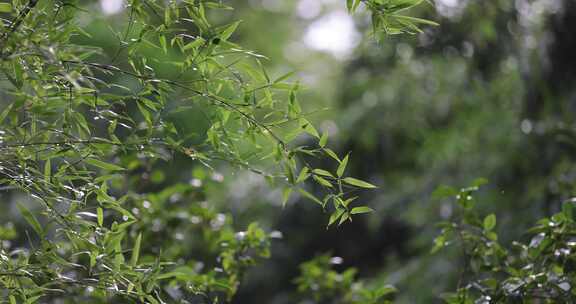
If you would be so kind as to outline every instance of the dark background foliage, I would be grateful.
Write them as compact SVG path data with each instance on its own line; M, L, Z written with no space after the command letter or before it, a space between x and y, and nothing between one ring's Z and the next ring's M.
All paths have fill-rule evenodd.
M269 276L254 275L254 282L241 292L238 303L254 302L266 293L272 299L282 299L277 295L295 274L288 269L320 252L330 252L343 258L344 266L358 267L361 275L385 282L393 282L402 291L399 296L400 302L420 303L437 301L438 295L454 287L462 264L452 256L430 256L430 241L437 232L434 223L451 215L450 205L431 199L430 194L440 184L465 186L479 176L487 178L491 184L482 192L480 208L497 214L501 223L499 230L504 241L527 238L523 232L541 217L558 211L562 202L574 194L573 138L574 116L574 80L576 46L570 29L574 22L574 4L570 1L547 2L539 1L437 1L438 14L430 16L441 24L438 28L427 28L423 34L409 37L390 37L377 44L364 40L343 63L342 68L335 72L332 94L327 97L336 109L330 117L338 123L340 151L352 151L356 161L352 170L359 176L378 182L382 189L367 196L378 213L378 218L363 218L333 231L327 231L315 225L321 214L299 203L284 212L276 224L285 234L287 244L278 245L278 255L263 267ZM285 17L287 23L297 18L289 13ZM305 62L323 70L331 67ZM301 34L292 28L293 36Z

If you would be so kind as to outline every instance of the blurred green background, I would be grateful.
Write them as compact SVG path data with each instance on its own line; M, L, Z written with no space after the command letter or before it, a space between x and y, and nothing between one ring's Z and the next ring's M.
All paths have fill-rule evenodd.
M284 232L284 240L273 249L274 258L252 272L236 303L291 303L285 287L296 274L296 265L320 252L329 252L343 258L343 267L359 267L361 277L373 280L374 284L393 283L400 289L398 303L434 303L443 292L454 289L461 264L455 253L430 255L430 244L437 231L434 223L450 217L452 204L431 199L431 192L440 185L466 186L478 177L487 178L491 184L482 192L480 208L498 215L503 243L523 238L523 232L539 218L559 209L560 203L574 194L574 112L576 104L576 37L571 29L576 28L576 4L572 1L507 1L439 0L415 13L441 23L437 28L427 27L422 34L410 36L390 36L378 42L370 36L369 21L359 16L353 19L345 13L342 1L314 0L284 1L250 1L235 13L244 21L239 39L270 57L270 69L279 71L296 69L306 87L300 99L311 109L329 108L311 117L323 130L332 134L340 153L352 152L353 174L379 185L380 189L362 196L378 213L335 229L326 230L317 223L323 220L320 209L295 201L285 210L267 207L278 200L262 201L267 192L257 184L244 196L234 197L232 206L239 215L256 208L270 221L269 225Z
M224 182L225 187L208 187L206 196L222 211L232 213L239 228L256 219L266 228L281 231L284 237L273 244L272 258L249 271L234 303L296 303L294 280L298 275L298 265L324 252L343 258L340 268L357 267L360 277L373 284L393 284L400 290L397 303L436 303L441 294L454 289L461 264L456 252L431 255L430 249L437 230L434 223L451 217L452 205L445 201L431 199L431 192L440 185L466 186L480 176L491 182L481 194L480 209L498 214L499 232L504 243L523 237L523 232L539 218L559 209L560 202L573 196L576 176L575 156L576 64L576 2L569 0L438 0L413 14L439 22L439 27L427 27L418 35L389 36L380 41L370 36L369 16L347 14L343 0L250 0L227 2L237 10L216 17L244 20L234 39L246 48L255 50L269 58L265 63L270 74L279 76L294 69L303 86L299 98L315 124L331 135L330 145L342 155L351 150L350 174L379 185L379 190L363 193L361 199L376 210L375 214L355 218L353 223L325 230L326 215L316 206L293 199L282 209L280 190L270 189L263 178L248 172L222 172L212 179ZM84 27L92 36L88 44L102 47L112 57L117 50L118 40L108 28L122 25L125 13L121 0L102 0L88 5L96 14L84 17ZM175 125L206 125L194 110L174 114ZM178 166L161 180L167 183L192 174L193 167ZM174 73L169 66L164 73Z

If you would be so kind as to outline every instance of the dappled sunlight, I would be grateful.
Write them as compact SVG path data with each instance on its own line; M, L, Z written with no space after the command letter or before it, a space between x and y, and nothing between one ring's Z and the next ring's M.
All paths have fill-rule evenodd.
M307 28L303 38L304 43L309 47L313 49L329 53L339 59L344 59L351 54L356 45L359 43L360 36L355 27L353 20L345 11L338 10L329 13L312 22Z
M117 14L123 11L125 7L125 5L124 0L100 0L100 6L102 10L102 12L106 15L112 15Z

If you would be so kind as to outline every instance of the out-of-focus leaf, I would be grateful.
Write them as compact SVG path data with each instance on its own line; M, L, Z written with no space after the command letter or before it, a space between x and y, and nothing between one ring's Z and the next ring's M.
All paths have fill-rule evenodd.
M17 206L20 212L29 225L31 225L34 230L38 235L42 237L44 235L44 231L41 224L39 222L29 209L28 209L24 206L20 204L17 205Z
M12 8L11 4L9 3L0 3L0 13L7 13L11 12Z
M485 231L489 231L493 230L496 225L496 217L494 214L490 214L484 218L483 225L483 227Z
M139 233L135 241L132 251L131 259L130 264L133 268L134 267L137 265L139 259L140 253L141 244L142 238L142 233Z
M122 167L117 165L105 162L95 159L91 158L87 158L85 161L86 163L100 168L103 169L111 171L122 171L126 169Z

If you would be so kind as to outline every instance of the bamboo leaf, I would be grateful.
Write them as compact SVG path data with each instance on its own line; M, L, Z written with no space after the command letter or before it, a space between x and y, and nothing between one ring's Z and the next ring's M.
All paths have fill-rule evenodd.
M333 212L329 219L328 226L328 227L335 223L342 215L345 211L345 209L338 209L334 212Z
M293 188L286 188L283 190L282 201L282 206L285 207L285 206L288 201L293 190L291 189Z
M51 165L51 161L52 160L48 159L45 161L44 168L44 178L46 182L50 182L51 178L51 172L52 168Z
M298 179L297 177L296 183L300 183L305 181L309 176L309 168L307 167L303 167L299 174Z
M484 218L483 225L484 230L486 231L490 231L494 229L496 225L496 218L495 214L490 214Z
M10 3L0 3L0 13L10 13L12 11L12 7Z
M20 212L24 218L37 234L42 237L44 233L42 226L36 218L29 209L27 209L24 205L20 204L16 204Z
M338 224L339 226L343 224L346 220L350 219L351 222L351 220L350 213L346 212L344 213L343 213Z
M322 149L323 148L326 146L328 139L328 134L325 132L324 132L321 137L319 141L319 145Z
M91 158L87 158L85 161L86 163L94 166L99 168L111 171L122 171L126 169L122 167L117 165L105 162L95 159Z
M104 218L103 209L100 207L98 207L97 210L97 221L99 226L102 227L103 225Z
M312 172L318 175L326 176L329 177L333 178L334 176L329 172L325 170L321 169L313 169Z
M322 201L321 201L313 195L307 191L303 189L299 188L298 191L305 197L309 199L322 206L324 206L323 205Z
M334 159L340 163L341 161L337 155L334 151L328 148L324 148L323 150L326 154Z
M354 215L355 214L361 214L374 212L374 210L373 209L366 206L362 206L360 207L356 207L352 209L350 213Z
M343 179L344 182L350 185L362 188L378 188L374 185L369 183L355 178L349 177Z
M321 185L330 188L334 187L333 186L330 182L323 178L317 175L314 175L313 178L316 181Z
M341 178L346 168L349 158L349 154L345 156L339 165L337 171L337 176Z
M136 266L140 255L140 251L142 238L142 233L139 233L137 237L133 247L131 259L130 264L133 268L134 267Z

